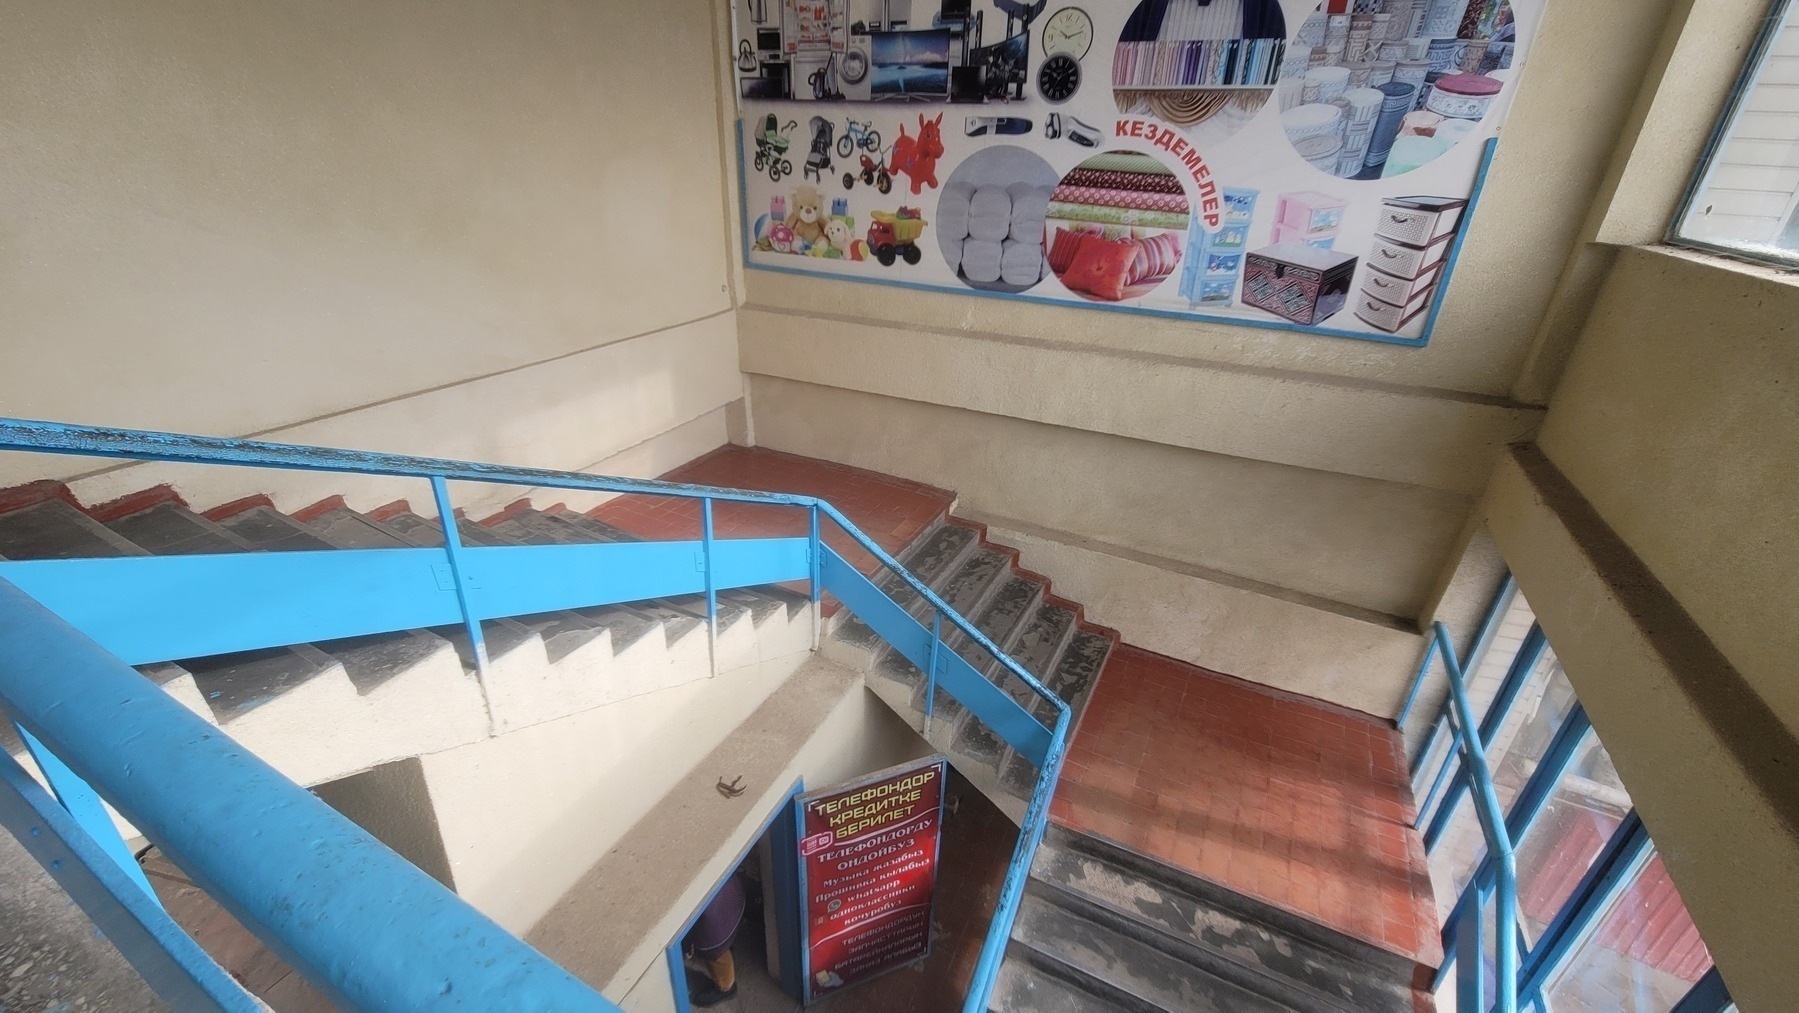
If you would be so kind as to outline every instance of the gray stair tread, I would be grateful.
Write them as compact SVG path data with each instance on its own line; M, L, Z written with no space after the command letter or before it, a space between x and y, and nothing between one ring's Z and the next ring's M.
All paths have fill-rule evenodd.
M515 540L520 544L541 545L591 543L597 540L572 525L564 523L552 516L531 508L524 508L510 515L503 520L485 526L491 531Z
M514 621L529 630L535 631L542 639L546 655L553 665L609 631L605 623L576 611L565 610L517 617ZM621 645L615 644L612 648L616 651Z
M439 521L405 510L377 521L371 521L410 544L419 547L440 547L443 543L442 530ZM478 546L512 545L518 543L465 518L457 518L458 539L465 545Z
M1041 893L1026 893L1011 934L1014 941L1059 960L1156 1009L1177 1013L1293 1013L1293 1007L1211 974L1207 970L1117 928L1056 904Z
M208 553L231 553L251 551L253 546L230 530L176 503L164 502L107 523L107 527L144 550L157 555L178 555Z
M611 644L615 653L620 652L658 627L657 621L628 606L620 605L606 605L571 610L575 613L608 629L611 633Z
M1050 610L1055 611L1044 620L1045 625L1021 640L1021 651L1031 661L1020 660L1047 688L1061 696L1072 708L1069 729L1071 736L1113 647L1111 637L1078 628L1069 610L1047 605L1038 611L1040 619ZM1008 755L1000 762L1000 789L1015 797L1028 799L1038 776L1038 767L1014 751L1008 750ZM1038 719L1048 725L1054 721L1054 706L1007 672L1000 683L1014 699L1029 707ZM1037 666L1042 642L1061 637L1067 638L1046 674ZM1056 625L1065 618L1068 625L1058 633ZM1033 635L1042 637L1036 644L1028 642Z
M975 627L1009 654L1043 596L1043 585L1028 578L1016 574L1004 579L974 619ZM983 722L964 710L956 722L956 730L951 739L950 750L971 762L997 770L1008 748L1005 742ZM1011 683L1028 695L1032 692L984 648L962 635L957 653L992 681L1004 687ZM1019 702L1029 705L1028 699Z
M727 589L718 593L721 601L728 600L749 610L755 625L759 627L778 614L784 615L788 610L788 602L785 598L748 589Z
M1254 974L1276 980L1297 992L1315 997L1320 1007L1361 1011L1412 1011L1411 981L1416 968L1412 961L1108 843L1053 827L1039 848L1032 870L1033 884L1045 884L1165 936L1179 945L1225 955Z
M361 636L321 642L314 645L340 662L359 694L365 695L394 678L452 648L446 640L422 629L395 633Z
M1028 620L1040 602L1044 591L1043 584L1015 573L999 580L996 588L976 614L969 617L976 629L1010 654ZM976 668L982 669L997 662L985 649L965 637L958 637L963 643L957 651Z
M321 642L315 646L336 658L343 666L359 694L365 695L450 647L442 638L425 631L396 631ZM347 507L338 507L318 515L304 524L333 549L383 549L412 547L411 543L384 526Z
M648 601L630 604L629 608L663 627L667 644L673 644L695 630L705 628L704 619L694 617L690 609L677 608L664 601Z
M256 506L227 518L219 523L257 549L272 551L315 551L333 548L328 542L303 524L267 506Z
M336 670L339 664L327 654L309 645L297 645L178 661L178 665L193 675L196 685L221 725L228 723L321 675Z
M989 998L989 1009L998 1013L1096 1013L1116 1010L1120 1007L1062 977L1050 974L1023 960L1008 955L997 974L993 990Z
M458 536L463 544L471 546L505 546L525 544L519 540L494 530L490 527L464 517L457 517ZM432 545L441 545L441 531Z
M548 515L559 521L591 536L591 540L611 543L644 541L641 537L625 531L583 514L570 511L563 511Z
M413 547L412 543L379 523L345 507L340 507L325 512L304 523L333 547L341 549L371 549Z
M1012 655L1023 667L1041 680L1046 677L1076 630L1075 613L1071 610L1054 604L1044 603L1039 606L1019 638Z
M923 583L935 590L978 549L978 531L955 524L940 524L898 558L902 565ZM879 651L886 643L858 618L842 624L834 634L834 639L869 651ZM921 599L896 573L883 569L874 582L901 606L914 611Z
M0 514L0 558L18 560L132 556L148 555L146 551L99 523L77 508L60 499L51 499Z
M526 649L542 651L546 650L537 632L510 618L482 620L480 624L487 656L490 661L497 661L517 650ZM428 632L451 643L466 671L475 670L475 661L466 629L462 624L430 627Z
M1009 572L1010 559L1005 553L981 548L966 559L962 565L942 583L939 595L946 605L965 618L978 612ZM885 650L876 667L877 672L887 678L914 686L921 686L921 672L897 652ZM951 636L955 632L950 623L944 623L944 637L946 644L954 645L960 638ZM941 715L947 720L959 716L960 707L952 702L953 713ZM950 697L944 693L937 701L940 709ZM922 710L922 700L915 700L915 708Z
M1068 703L1078 714L1099 678L1113 645L1110 637L1086 630L1078 630L1057 660L1048 678L1044 682L1045 687Z
M901 560L904 567L927 585L936 588L951 574L960 567L978 546L979 532L957 524L945 523L936 528Z

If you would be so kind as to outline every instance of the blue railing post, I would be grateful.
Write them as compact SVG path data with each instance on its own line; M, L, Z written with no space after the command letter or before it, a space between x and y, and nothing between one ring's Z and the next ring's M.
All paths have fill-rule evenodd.
M440 476L431 476L430 482L443 533L445 552L458 603L470 641L477 677L488 716L490 731L497 734L498 728L488 670L488 659L479 618L472 609L468 594L468 579L464 573L462 546L446 480Z
M1483 913L1487 891L1477 886L1470 892L1467 903L1462 906L1461 921L1456 940L1457 981L1456 986L1456 1009L1482 1013L1486 1010L1484 990L1485 966Z
M931 733L937 679L939 668L939 653L942 647L941 634L941 612L933 608L932 629L932 638L929 647L929 663L926 675L927 682L926 687L923 733L927 739Z
M127 846L98 794L24 727L15 723L15 727L58 801L82 829L128 877L160 908L160 901L135 857Z
M1417 669L1398 716L1395 720L1395 725L1403 735L1405 727L1429 671L1437 650L1435 638L1427 639L1426 649Z
M1513 844L1502 806L1499 801L1461 669L1446 626L1439 621L1433 625L1448 676L1458 735L1463 748L1464 768L1475 797L1476 809L1496 869L1495 1000L1493 1008L1500 1013L1515 1013L1518 984L1518 935L1516 927L1516 865ZM1478 897L1474 906L1477 926L1482 902ZM1485 1010L1487 1006L1457 1006L1464 1009ZM1467 952L1463 946L1458 938L1458 951ZM1478 938L1474 951L1479 959Z
M0 828L11 832L18 842L68 894L148 985L175 1010L253 1013L266 1010L202 950L133 879L129 878L62 806L10 756L0 750Z
M821 598L822 587L821 583L822 545L820 527L820 510L816 502L809 507L810 573L809 595L812 607L812 648L815 652L820 647L822 631Z
M702 557L701 564L703 571L707 613L711 675L716 677L719 673L717 595L715 571L712 552L714 535L713 504L710 497L701 499L702 513Z

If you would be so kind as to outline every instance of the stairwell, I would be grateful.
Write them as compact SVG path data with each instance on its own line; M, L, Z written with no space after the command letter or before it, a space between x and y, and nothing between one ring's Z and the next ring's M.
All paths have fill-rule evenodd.
M1084 622L1079 605L1053 596L1048 579L1019 568L1016 551L987 542L981 527L950 518L929 531L902 555L899 562L1072 708L1071 736L1118 636L1113 632ZM870 690L907 718L1013 821L1021 824L1038 771L952 698L939 690L926 722L927 679L856 617L843 613L835 618L825 653L865 673ZM951 631L944 643L1047 724L1054 721L1054 708L967 636ZM929 626L931 606L897 577L889 574L876 583L911 614Z
M393 760L446 749L709 675L704 598L689 596L484 621L491 696L483 701L467 636L460 627L441 627L145 666L141 671L194 712L219 726L302 783L318 783ZM1007 1011L1395 1011L1433 1009L1419 963L1089 833L1054 825L1038 851L989 1008ZM128 555L441 546L441 530L402 500L359 512L336 497L287 513L260 496L197 512L166 486L85 507L65 487L42 483L0 493L0 558L16 560ZM1079 604L1057 597L1048 579L1020 567L1017 551L988 541L983 527L951 516L946 498L894 553L909 570L1072 708L1071 741L1118 644L1117 633L1086 621ZM927 709L927 680L862 622L827 599L821 652L912 725L1011 820L1021 822L1038 771L942 691ZM786 587L721 591L717 653L720 673L787 657L797 670L812 646L813 613L806 596ZM677 536L651 527L625 528L635 506L621 499L585 512L521 500L480 521L458 516L459 537L471 546L576 544ZM1000 688L1048 722L1054 710L969 638L952 632L945 643ZM572 961L580 948L555 936L559 924L593 925L591 916L572 911L543 923L536 941ZM898 577L883 573L880 588L928 626L931 608ZM754 483L676 472L670 479L748 486ZM830 490L785 488L831 498ZM4 729L9 751L23 749ZM777 721L778 706L758 713Z

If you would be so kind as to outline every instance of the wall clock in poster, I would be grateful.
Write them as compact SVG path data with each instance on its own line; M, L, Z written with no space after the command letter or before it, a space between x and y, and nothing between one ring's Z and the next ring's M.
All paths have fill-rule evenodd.
M1054 7L1043 0L729 0L735 20L726 62L738 87L747 267L1422 345L1443 302L1482 168L1508 108L1545 0L1098 0Z

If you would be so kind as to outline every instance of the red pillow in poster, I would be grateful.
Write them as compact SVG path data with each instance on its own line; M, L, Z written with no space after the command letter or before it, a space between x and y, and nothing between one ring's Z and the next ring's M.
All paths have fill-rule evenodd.
M1057 228L1049 251L1048 258L1051 269L1059 273L1065 272L1073 262L1081 245L1093 234L1082 230Z
M1111 241L1096 237L1089 237L1079 248L1073 262L1060 279L1071 290L1089 293L1104 300L1115 301L1122 299L1139 251L1139 244L1129 238Z

